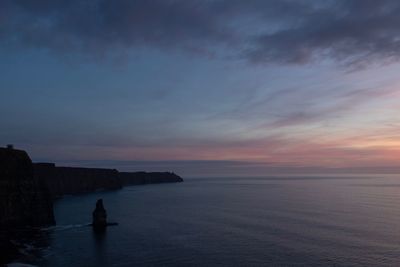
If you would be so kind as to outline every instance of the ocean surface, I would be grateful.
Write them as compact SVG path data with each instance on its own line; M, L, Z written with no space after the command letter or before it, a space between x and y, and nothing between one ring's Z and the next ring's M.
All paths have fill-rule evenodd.
M85 195L69 196L57 201L55 207L57 226L42 230L43 243L38 258L28 263L38 266L226 266L400 266L400 176L377 176L371 177L335 177L211 178L185 179L185 183L134 186L111 192L99 192ZM118 222L118 226L109 227L104 235L95 234L86 224L91 222L91 214L98 198L103 198L109 221Z

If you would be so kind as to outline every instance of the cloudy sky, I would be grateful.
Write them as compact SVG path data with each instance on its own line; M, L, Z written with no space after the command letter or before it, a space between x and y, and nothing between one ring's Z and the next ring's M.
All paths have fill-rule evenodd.
M114 167L126 170L174 170L188 176L215 175L265 175L272 170L293 172L330 169L376 171L395 170L400 164L400 2L380 0L307 1L223 0L109 0L37 0L1 0L0 5L0 140L28 151L34 161L50 161L69 165Z

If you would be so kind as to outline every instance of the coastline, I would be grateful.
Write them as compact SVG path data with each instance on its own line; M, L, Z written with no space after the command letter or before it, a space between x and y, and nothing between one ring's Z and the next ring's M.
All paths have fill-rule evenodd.
M52 163L33 163L26 151L9 148L0 148L0 248L1 252L0 261L0 266L5 266L22 256L25 244L34 243L36 238L36 231L42 227L47 227L56 224L53 207L55 201L65 195L83 194L100 191L118 190L126 186L142 185L147 184L183 182L182 177L170 172L120 172L115 169L81 168L69 167L59 167Z

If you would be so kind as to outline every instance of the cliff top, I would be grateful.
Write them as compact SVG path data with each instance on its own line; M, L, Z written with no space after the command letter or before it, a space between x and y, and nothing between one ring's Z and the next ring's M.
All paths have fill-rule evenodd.
M0 177L3 179L9 179L8 174L13 170L17 170L17 172L26 171L28 171L32 169L32 162L26 151L20 150L19 150L11 148L0 148L0 173Z

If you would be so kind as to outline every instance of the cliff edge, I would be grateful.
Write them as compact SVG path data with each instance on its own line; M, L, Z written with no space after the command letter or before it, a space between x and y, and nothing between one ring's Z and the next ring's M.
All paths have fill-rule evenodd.
M32 226L43 226L55 224L53 209L52 199L46 186L43 181L35 178L33 174L33 165L31 159L25 151L17 150L10 148L0 148L0 264L6 262L18 253L18 249L11 241L14 237L16 232L21 229Z
M8 148L0 148L0 227L13 226L13 227L24 226L37 226L50 225L55 223L53 212L53 204L48 190L43 180L34 177L33 165L31 159L25 151Z
M52 163L34 163L34 173L37 178L44 181L52 194L53 198L59 197L66 194L75 194L93 192L99 190L115 190L123 187L119 178L119 172L114 169L88 168L66 167L59 167Z
M179 176L174 173L170 172L120 172L119 175L122 184L125 185L134 185L149 184L164 183L179 182L183 182L183 179Z
M66 194L76 194L92 192L100 190L113 190L120 189L124 186L135 185L153 184L158 183L168 183L183 182L183 179L174 173L170 172L120 172L115 169L87 168L75 167L59 167L52 163L34 163L34 174L37 179L43 181L47 186L53 198L61 197Z

